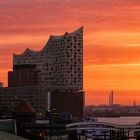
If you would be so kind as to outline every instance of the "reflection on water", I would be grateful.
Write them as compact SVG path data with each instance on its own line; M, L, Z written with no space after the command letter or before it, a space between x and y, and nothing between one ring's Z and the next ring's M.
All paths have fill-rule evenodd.
M138 123L139 121L140 123L140 117L115 117L117 118L113 117L114 118L110 117L99 117L98 120L98 122L103 122L116 124L121 125L134 125Z

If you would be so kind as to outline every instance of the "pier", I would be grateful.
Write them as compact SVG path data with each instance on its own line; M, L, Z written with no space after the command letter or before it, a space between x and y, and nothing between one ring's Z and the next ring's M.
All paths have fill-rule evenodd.
M66 127L66 128L68 132L69 140L79 140L83 139L86 140L90 138L90 139L95 140L129 140L131 139L136 140L140 140L140 126L136 125L117 125L108 123L100 122L81 122L77 123L68 124Z

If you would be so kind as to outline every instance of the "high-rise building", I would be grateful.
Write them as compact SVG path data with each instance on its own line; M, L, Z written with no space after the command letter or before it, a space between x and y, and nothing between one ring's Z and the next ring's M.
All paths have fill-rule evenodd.
M40 51L34 51L30 49L26 49L21 55L14 54L13 59L13 67L22 67L29 65L35 65L36 69L38 72L38 84L46 84L50 90L61 90L59 91L66 90L82 90L83 88L83 27L82 27L77 30L73 32L69 33L67 31L64 35L58 36L53 36L51 35L47 43L44 48Z
M0 89L0 111L4 107L12 106L14 109L22 100L27 101L33 106L38 113L44 113L48 110L55 110L59 112L69 112L74 116L80 118L83 114L84 101L83 82L83 26L77 30L73 32L69 33L67 31L64 35L58 36L50 36L48 41L44 48L40 51L35 51L28 49L23 53L19 55L15 54L13 56L13 70L8 73L8 87Z

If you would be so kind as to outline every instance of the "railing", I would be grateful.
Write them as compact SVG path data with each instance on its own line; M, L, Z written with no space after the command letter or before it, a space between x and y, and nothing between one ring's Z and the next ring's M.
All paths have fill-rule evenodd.
M74 133L76 138L76 135L78 140L80 136L85 136L87 138L97 139L110 140L124 140L128 139L133 138L137 140L140 140L140 126L138 125L119 125L113 124L102 122L80 122L76 123L68 124L67 123L66 128L70 136L71 134L74 135ZM96 132L98 133L95 133Z

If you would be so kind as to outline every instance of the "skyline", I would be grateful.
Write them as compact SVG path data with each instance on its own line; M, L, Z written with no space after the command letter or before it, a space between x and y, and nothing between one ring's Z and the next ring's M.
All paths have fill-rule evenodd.
M48 39L50 34L62 35L65 31L71 32L70 31L83 25L84 27L84 88L86 92L86 104L100 104L101 102L106 103L104 100L106 95L112 90L120 97L117 97L116 102L128 104L134 100L140 104L140 87L140 58L139 54L140 50L140 1L138 0L107 0L109 1L101 0L85 0L81 2L80 0L75 1L71 0L62 1L54 0L42 0L39 2L36 0L25 0L23 1L13 0L14 1L6 0L0 2L1 9L0 10L0 50L0 80L7 86L7 72L12 69L12 53L22 53L27 47L36 50L40 50L44 46Z

